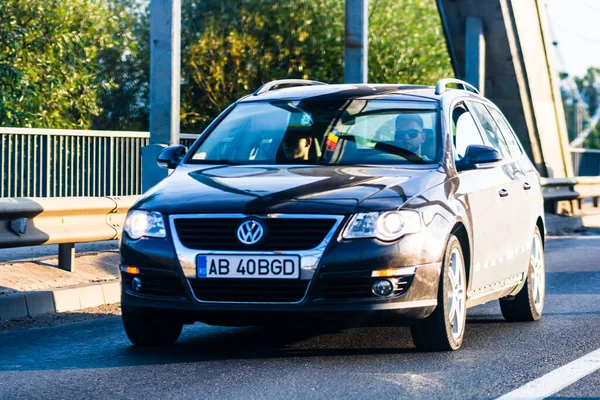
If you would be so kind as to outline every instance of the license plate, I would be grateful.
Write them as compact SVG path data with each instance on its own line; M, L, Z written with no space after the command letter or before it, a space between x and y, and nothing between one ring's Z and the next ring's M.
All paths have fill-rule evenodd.
M251 278L274 279L298 279L300 276L300 256L262 255L197 255L197 278Z

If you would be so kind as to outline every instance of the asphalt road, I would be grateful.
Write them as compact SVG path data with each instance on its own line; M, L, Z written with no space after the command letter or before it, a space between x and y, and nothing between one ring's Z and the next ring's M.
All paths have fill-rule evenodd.
M466 338L461 350L450 353L419 353L414 349L407 328L358 328L322 334L290 333L285 334L252 328L221 328L198 324L187 327L178 343L170 348L142 349L129 346L118 316L46 328L0 333L0 398L61 398L133 398L137 399L190 398L264 399L269 398L395 398L496 398L600 348L600 237L585 236L576 238L558 238L547 241L547 297L544 317L537 323L508 323L503 320L497 302L469 309ZM555 394L556 398L600 398L600 369Z

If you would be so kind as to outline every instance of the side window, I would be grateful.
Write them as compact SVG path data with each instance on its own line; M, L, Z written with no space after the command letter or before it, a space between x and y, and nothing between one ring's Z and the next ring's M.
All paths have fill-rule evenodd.
M499 127L502 134L513 157L515 158L523 154L522 148L521 148L514 132L508 123L503 115L497 110L491 107L487 107Z
M494 121L491 115L487 109L483 104L475 102L469 102L468 104L473 113L480 123L483 128L483 133L487 144L495 148L500 152L504 159L510 159L511 155L498 126Z
M472 144L478 144L483 145L484 143L479 130L471 113L462 106L458 106L452 111L453 133L453 140L458 158L464 157L467 147Z

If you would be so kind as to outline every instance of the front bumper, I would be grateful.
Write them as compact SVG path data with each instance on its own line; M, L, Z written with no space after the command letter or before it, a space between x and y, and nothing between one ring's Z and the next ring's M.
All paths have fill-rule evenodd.
M414 265L414 275L397 278L407 283L407 288L398 294L388 298L381 298L366 292L375 278L371 278L371 271L388 267L390 257L382 257L382 250L376 251L373 247L370 252L375 257L355 264L345 262L344 257L338 261L345 264L345 270L341 271L337 263L332 262L337 258L330 253L329 257L324 257L323 262L329 260L329 264L322 264L310 280L305 280L307 289L299 301L285 302L246 302L208 301L199 299L198 288L194 291L195 284L203 279L191 279L186 277L170 257L158 257L142 250L146 257L122 257L123 265L132 265L131 260L136 259L140 273L139 278L148 290L140 292L133 291L131 283L134 276L122 271L122 303L124 307L128 306L167 310L181 313L188 321L214 321L217 315L223 320L238 320L242 324L247 324L241 320L259 319L259 314L264 316L312 314L316 315L324 313L338 316L342 313L361 314L379 311L391 312L396 316L408 319L421 319L427 317L437 306L437 289L441 266L439 262ZM340 297L338 289L335 296L328 295L332 282L344 282L349 280L362 282L363 291L354 296L352 294ZM122 247L122 253L127 255L134 250L125 243ZM371 246L366 243L359 247L362 251ZM157 246L152 246L154 252L158 252ZM138 242L135 254L140 250ZM370 269L363 269L367 265L371 265ZM340 249L346 256L348 252ZM160 265L155 262L164 260ZM250 286L252 280L247 280ZM151 264L144 263L149 260Z
M173 313L179 312L189 321L211 321L217 316L235 319L251 319L261 315L277 316L326 313L332 316L344 313L361 313L390 312L394 315L409 319L421 319L427 317L436 307L442 255L446 238L444 232L438 228L427 227L420 233L405 236L393 243L384 243L374 239L346 241L339 239L339 233L343 226L341 217L337 224L317 249L300 253L301 259L301 276L299 280L270 283L252 279L239 280L221 279L217 284L230 292L237 290L251 294L273 291L280 293L288 291L300 291L298 295L264 302L261 296L246 300L240 295L225 299L210 296L216 289L207 284L207 278L195 279L195 267L190 260L195 260L196 254L208 254L204 251L194 251L183 247L177 239L172 240L173 223L167 226L167 239L148 239L132 240L124 235L121 244L121 265L139 267L143 290L137 292L132 289L131 282L134 276L123 272L122 306L169 310ZM414 274L396 277L399 290L392 296L384 298L375 296L370 290L375 278L371 278L372 271L413 266Z

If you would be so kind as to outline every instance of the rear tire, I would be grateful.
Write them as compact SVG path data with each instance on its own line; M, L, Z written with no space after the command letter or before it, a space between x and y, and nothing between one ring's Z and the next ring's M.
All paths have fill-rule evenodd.
M134 307L122 307L122 318L125 331L129 339L134 345L141 346L163 346L170 345L176 342L182 332L183 322L167 317L165 313L155 310L147 310Z
M533 239L526 280L525 284L516 296L500 299L500 305L503 316L508 321L535 321L540 319L543 311L545 295L545 266L543 244L540 232L536 225Z
M432 314L426 318L415 323L411 327L411 335L416 346L419 350L430 351L442 351L457 350L461 346L464 335L466 320L466 275L462 247L456 236L451 235L444 254L438 289L438 305Z

